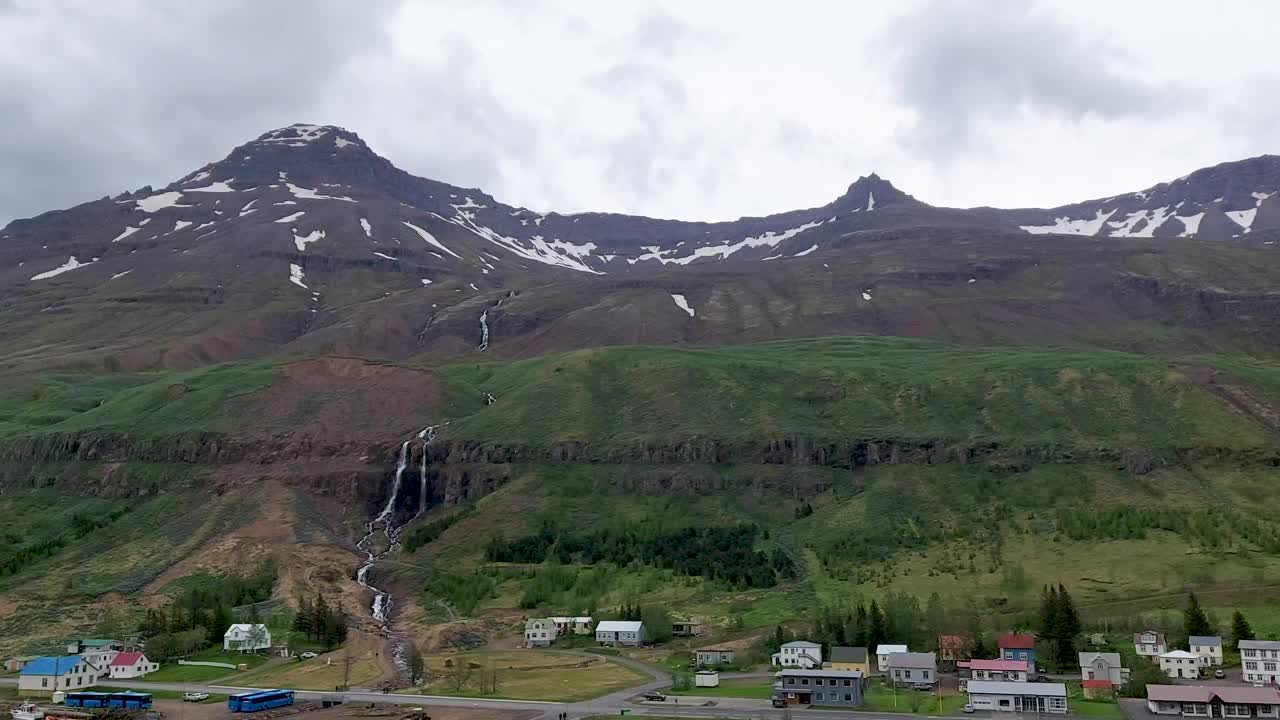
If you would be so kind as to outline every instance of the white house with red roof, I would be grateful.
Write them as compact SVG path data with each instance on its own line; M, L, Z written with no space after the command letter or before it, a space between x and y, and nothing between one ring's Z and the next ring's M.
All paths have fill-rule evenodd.
M109 678L114 679L129 679L141 677L158 669L160 664L151 661L141 652L121 652L116 655L109 667Z

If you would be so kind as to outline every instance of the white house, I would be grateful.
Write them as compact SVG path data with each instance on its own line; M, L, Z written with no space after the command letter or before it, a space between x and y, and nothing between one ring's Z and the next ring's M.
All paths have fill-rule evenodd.
M895 645L883 644L877 646L876 650L877 662L877 669L881 672L887 672L889 668L889 656L896 653L905 653L909 651L907 645Z
M1188 648L1190 652L1201 657L1203 665L1221 666L1224 662L1224 658L1222 638L1218 636L1189 636L1188 641Z
M99 670L77 655L58 657L37 657L20 670L18 687L19 695L51 695L55 692L82 689L96 684L100 674Z
M823 656L821 644L808 641L793 641L781 645L779 652L772 656L773 665L785 668L795 668L810 669L821 668L823 664Z
M1269 685L1276 684L1280 675L1277 665L1280 661L1280 641L1246 640L1240 640L1239 644L1244 680L1251 682L1263 682Z
M1078 654L1082 680L1105 680L1110 682L1113 687L1119 687L1128 681L1130 670L1122 666L1122 661L1119 653L1109 652L1082 652Z
M1147 685L1147 706L1151 713L1158 715L1181 715L1186 717L1251 718L1280 718L1280 691L1273 687L1203 686L1178 685Z
M1166 675L1172 678L1199 678L1202 665L1200 656L1181 650L1174 650L1158 656L1159 667Z
M268 649L272 646L271 635L266 626L261 624L236 623L231 625L224 634L224 650L231 650L252 651Z
M526 621L525 634L525 643L527 647L547 647L555 641L558 633L558 628L554 618L532 618Z
M593 618L589 616L556 616L549 619L556 625L557 635L575 634L582 635L591 634L593 627Z
M109 678L114 679L129 679L141 677L158 669L160 664L150 661L142 652L123 652L116 655L109 668Z
M596 625L596 642L606 645L637 646L644 644L648 638L643 622L639 621L602 621Z
M957 666L962 672L967 669L969 674L969 678L962 678L962 682L966 680L1017 682L1029 682L1028 674L1029 670L1027 662L1018 660L1010 660L974 659L967 661L960 661Z
M1167 652L1167 646L1164 634L1153 630L1146 630L1134 634L1135 651L1137 655L1152 658L1156 657Z
M967 689L971 705L978 710L1004 712L1065 714L1067 710L1067 687L1061 683L1045 683L989 681L970 680Z

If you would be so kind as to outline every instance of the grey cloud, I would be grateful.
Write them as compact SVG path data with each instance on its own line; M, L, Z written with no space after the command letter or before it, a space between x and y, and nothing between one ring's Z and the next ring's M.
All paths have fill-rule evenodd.
M381 23L395 2L351 3L335 0L261 3L254 0L171 4L74 2L25 4L0 19L0 39L25 59L0 66L0 96L6 97L6 132L0 135L0 155L6 158L6 172L0 175L0 222L147 184L163 184L212 159L223 156L231 147L270 128L311 119L297 117L321 95L327 83L355 54L383 45Z
M916 115L917 123L908 138L935 155L944 157L970 150L982 121L1028 111L1054 114L1075 120L1091 115L1112 118L1149 114L1169 107L1159 88L1117 69L1127 60L1122 50L1078 32L1041 9L1021 1L970 2L934 0L890 24L880 44L891 74L890 87Z

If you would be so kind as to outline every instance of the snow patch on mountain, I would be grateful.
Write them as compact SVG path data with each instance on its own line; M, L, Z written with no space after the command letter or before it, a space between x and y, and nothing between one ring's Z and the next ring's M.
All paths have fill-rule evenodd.
M357 202L353 199L345 196L331 196L319 194L317 190L313 189L305 188L289 183L285 183L293 196L299 199L330 200L337 200L351 202Z
M1256 216L1257 206L1244 210L1230 211L1226 211L1226 215L1237 224L1241 226L1247 234L1251 229L1251 226Z
M331 128L321 126L305 124L295 124L286 128L282 128L271 131L258 138L255 142L265 144L283 144L288 146L299 147L306 145L325 136Z
M113 280L127 275L133 272L133 268L125 271L113 274L108 280Z
M182 205L178 202L181 197L182 193L175 191L161 193L137 200L136 205L137 209L150 213L153 213L165 208L174 207L191 207L188 205Z
M1115 229L1109 234L1113 237L1139 237L1152 238L1155 230L1163 224L1171 215L1168 207L1161 207L1153 210L1142 209L1129 214L1125 220L1108 222L1107 225ZM1136 229L1141 222L1141 228Z
M334 140L336 147L340 149L349 146L353 146L358 144L339 137Z
M398 258L379 252L375 251L372 253L376 256L386 259L399 262Z
M581 261L596 247L593 242L577 245L556 240L548 243L539 235L532 236L529 241L532 247L528 247L519 239L503 235L488 227L479 224L475 221L473 213L460 210L452 220L436 215L439 219L456 224L485 239L523 258L545 264L567 268L594 274L601 274Z
M811 222L779 232L769 231L753 237L749 236L738 242L699 247L691 255L680 257L669 257L675 250L663 250L658 246L643 246L647 252L634 259L627 259L630 264L648 260L657 260L665 265L669 263L687 265L701 257L714 257L718 259L725 259L744 248L765 247L775 247L784 241L801 233L824 224L825 220Z
M372 239L373 237L371 226L368 220L362 217L359 220L360 225L368 238Z
M307 285L304 282L305 273L299 264L290 263L290 282L305 289L309 289Z
M126 226L124 230L110 241L113 243L117 242L139 231L141 227Z
M402 221L403 224L413 230L425 241L441 250L448 253L456 258L461 259L461 257L445 246L433 236L430 232L407 221Z
M188 188L183 191L185 192L229 193L236 191L227 184L234 181L234 178L228 181L218 181L206 186L195 188Z
M315 230L304 236L299 236L296 231L292 231L294 243L299 252L305 252L307 245L315 242L325 237L325 232L322 230Z
M868 202L866 208L867 211L873 211L875 206L874 196L873 192L869 190L868 193Z
M193 221L176 220L174 228L171 232L177 232L182 230L194 224Z
M86 263L79 262L76 256L70 256L67 262L58 267L31 277L32 281L46 279L54 277L78 268L87 266L97 262L99 258L95 257L90 261Z
M1184 224L1184 230L1178 237L1193 237L1198 231L1200 223L1205 213L1201 212L1196 214L1188 216L1176 216Z
M694 317L696 313L694 309L688 304L686 297L682 294L670 293L671 297L676 305L691 317Z
M278 219L273 222L277 223L292 223L301 217L305 215L305 211L299 211L289 215Z
M808 248L802 251L795 253L792 257L800 257L805 256L819 249L817 244L813 244Z
M1095 219L1072 219L1066 216L1054 218L1054 225L1047 225L1035 226L1029 225L1019 226L1025 231L1032 234L1067 234L1091 236L1096 235L1104 223L1114 214L1115 210L1107 211L1098 208Z

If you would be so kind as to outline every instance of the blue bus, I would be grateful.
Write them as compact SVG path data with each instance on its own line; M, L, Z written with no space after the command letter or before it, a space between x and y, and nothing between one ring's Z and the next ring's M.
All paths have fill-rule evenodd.
M65 706L69 707L90 708L108 708L111 696L109 693L91 692L75 692L65 694L64 699Z
M148 693L142 693L131 691L110 693L107 707L116 708L139 709L148 709L152 707L152 694Z
M265 690L228 696L227 704L228 710L232 712L254 712L267 709L292 705L294 701L294 690Z

